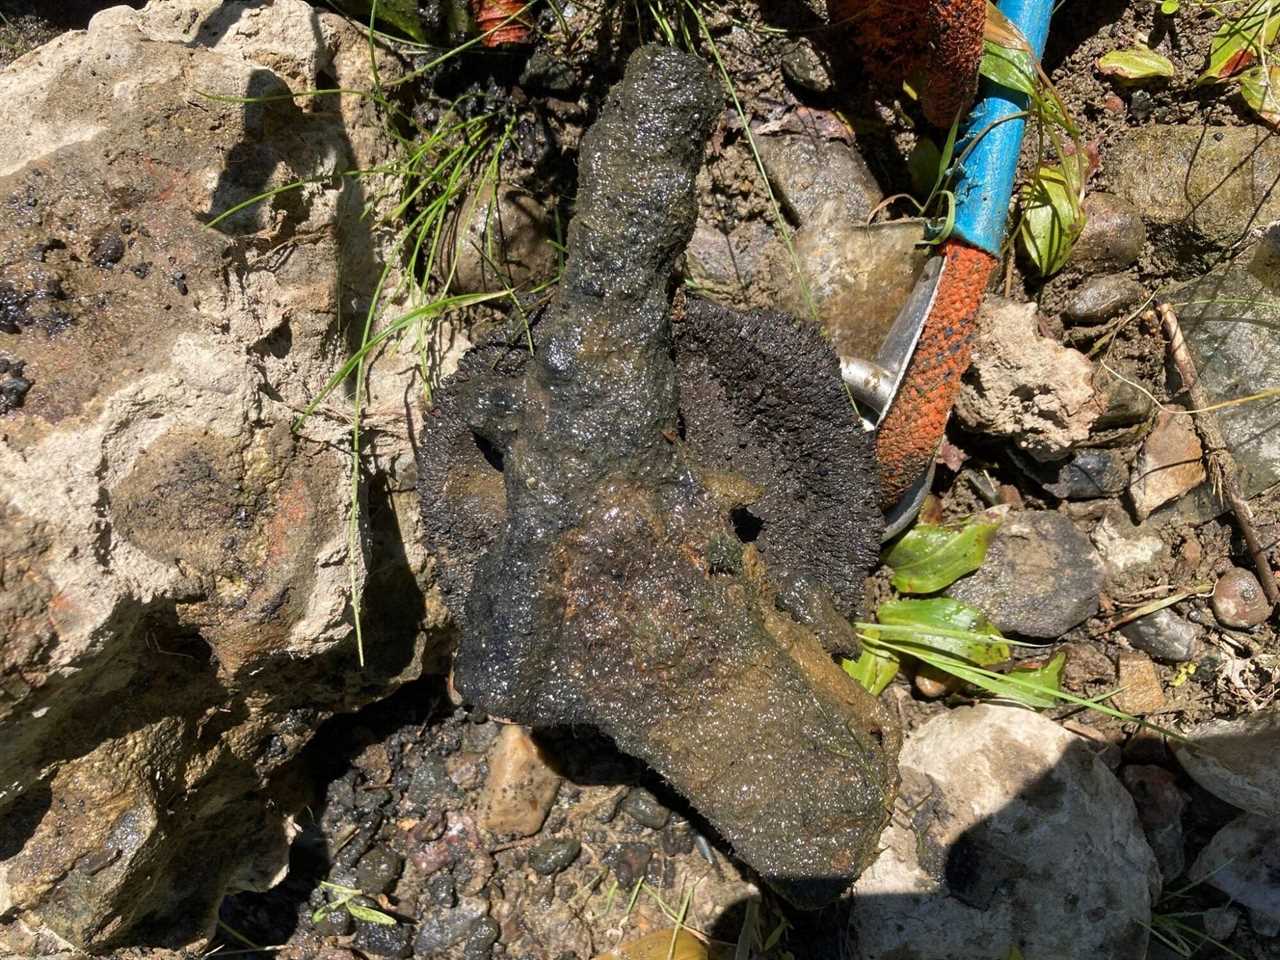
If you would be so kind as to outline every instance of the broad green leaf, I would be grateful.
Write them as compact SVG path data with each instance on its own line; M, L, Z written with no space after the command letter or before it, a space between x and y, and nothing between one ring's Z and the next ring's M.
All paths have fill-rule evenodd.
M1261 57L1263 53L1273 42L1280 27L1280 0L1253 0L1240 16L1224 19L1211 41L1207 68L1198 79L1199 84L1221 82L1237 75Z
M1168 16L1176 15L1180 8L1180 0L1163 0L1160 7L1161 14Z
M894 571L891 582L895 589L905 593L931 593L944 588L980 566L998 524L981 520L969 522L959 529L948 526L917 524L897 541L883 559Z
M1052 657L1048 663L1033 669L1015 669L1011 673L1021 684L1005 684L1006 688L1001 695L1017 700L1035 708L1046 708L1058 705L1062 701L1060 696L1062 676L1066 661L1066 653L1060 651Z
M1065 264L1086 223L1080 200L1081 180L1083 163L1068 158L1067 163L1041 164L1031 182L1023 187L1021 199L1023 211L1019 234L1024 250L1041 276L1046 277L1058 272Z
M888 600L877 607L876 618L883 625L917 627L920 633L910 636L910 644L958 656L979 666L987 666L1005 661L1010 657L1010 648L982 611L972 606L950 598ZM955 636L954 631L963 631L973 635L967 638ZM932 633L930 628L952 632L948 634Z
M1114 51L1100 57L1096 64L1100 72L1107 76L1112 76L1124 81L1136 82L1173 77L1175 72L1172 62L1165 56L1142 45Z
M356 919L371 923L382 925L396 925L396 919L376 909L358 904L350 901L346 906L349 913Z
M984 50L979 69L980 75L1004 87L1032 96L1036 95L1037 73L1031 55L1025 50L999 45L988 39L984 41Z
M1265 123L1272 126L1280 126L1280 66L1270 65L1265 68L1259 64L1242 73L1240 92L1247 106Z
M870 692L874 696L878 696L892 681L897 672L900 662L896 655L881 649L873 650L865 646L857 661L845 659L841 664L844 671Z
M928 136L921 136L912 150L907 161L907 167L912 182L913 194L922 200L929 197L945 171L942 165L942 155L937 145Z

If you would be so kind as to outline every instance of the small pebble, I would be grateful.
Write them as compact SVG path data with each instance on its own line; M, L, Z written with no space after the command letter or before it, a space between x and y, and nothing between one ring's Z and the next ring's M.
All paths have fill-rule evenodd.
M482 755L466 751L452 754L446 761L446 765L450 778L459 789L466 791L474 790L480 787L484 780L485 774L485 763Z
M502 929L495 920L489 917L484 917L475 923L467 937L463 952L464 960L485 960L491 955L493 946L499 938Z
M539 843L530 849L528 859L530 866L539 874L547 876L561 872L574 862L581 850L581 844L578 839L570 837L550 838Z
M1155 713L1164 709L1167 703L1154 663L1146 654L1134 651L1123 651L1117 658L1118 685L1120 689L1111 703L1119 710L1136 716Z
M412 926L404 923L398 923L391 925L361 921L356 924L356 930L351 943L352 947L361 952L371 956L393 958L406 958L412 953Z
M93 245L90 254L91 261L96 265L102 268L110 268L120 261L124 254L125 248L123 240L117 232L109 230L98 236Z
M478 899L464 900L454 909L429 912L419 923L417 936L414 943L414 952L420 956L430 956L462 941L488 910L485 901Z
M382 846L376 846L363 855L356 865L357 886L365 893L371 895L387 892L399 877L403 862L402 858L396 853Z
M662 830L660 845L663 853L671 857L689 854L694 848L693 830L686 820L674 820Z
M1184 662L1196 659L1203 649L1200 639L1202 629L1168 608L1164 608L1125 625L1120 628L1120 632L1135 649L1143 651L1155 659L1170 662Z
M652 856L652 848L647 844L636 842L618 844L610 849L604 859L613 870L619 886L627 890L633 888L637 882L645 876Z
M314 924L316 931L323 936L341 936L350 932L352 925L352 918L345 908L339 908L326 911Z
M1203 922L1205 933L1219 943L1223 943L1233 935L1239 922L1240 916L1238 909L1230 905L1208 909L1203 913Z
M622 811L635 822L652 829L660 829L666 825L670 817L670 811L658 801L654 795L645 789L637 787L629 791L622 805Z
M1260 624L1270 616L1271 608L1256 577L1251 572L1238 567L1233 567L1217 581L1212 598L1212 608L1217 619L1225 626L1235 628L1248 628Z
M429 903L434 907L450 908L456 905L457 900L454 881L449 872L439 871L430 877L425 884L426 897Z

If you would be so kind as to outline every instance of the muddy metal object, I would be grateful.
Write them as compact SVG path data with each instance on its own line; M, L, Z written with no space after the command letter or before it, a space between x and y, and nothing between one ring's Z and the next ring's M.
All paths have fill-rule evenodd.
M691 236L695 218L694 181L719 93L702 61L670 48L638 50L583 144L578 208L569 232L569 259L558 297L532 327L537 352L497 343L472 350L444 392L422 435L420 468L425 524L447 602L463 628L454 681L465 696L492 713L532 725L594 725L669 779L765 878L796 903L814 907L836 896L872 857L893 800L899 733L877 703L835 666L830 653L857 649L849 624L877 552L881 522L874 460L841 386L835 354L817 334L780 315L731 312L694 299L668 301L673 262Z

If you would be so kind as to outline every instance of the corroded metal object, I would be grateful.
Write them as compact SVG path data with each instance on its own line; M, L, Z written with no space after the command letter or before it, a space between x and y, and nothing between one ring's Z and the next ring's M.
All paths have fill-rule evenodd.
M454 681L466 698L497 715L534 725L584 724L598 728L666 777L770 883L799 905L815 907L838 895L870 859L893 800L899 733L879 705L832 662L832 652L853 653L858 645L849 624L878 551L881 521L875 463L840 381L836 356L819 335L779 314L743 314L668 294L675 260L690 237L696 213L694 182L720 93L701 60L667 47L638 50L582 146L579 200L569 232L569 258L558 296L532 328L537 352L499 342L471 350L441 396L422 436L420 471L425 524L447 603L463 628Z

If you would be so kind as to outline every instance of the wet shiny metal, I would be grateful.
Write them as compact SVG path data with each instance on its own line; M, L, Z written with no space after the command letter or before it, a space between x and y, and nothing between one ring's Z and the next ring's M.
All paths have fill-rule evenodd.
M935 257L929 260L906 302L900 310L874 359L844 358L841 362L841 375L853 398L868 412L863 415L863 426L870 431L878 428L895 399L909 362L916 348L926 319L932 309L945 265L945 258ZM883 540L887 541L905 529L917 514L935 476L932 461L929 469L916 481L900 501L885 513L886 525Z

